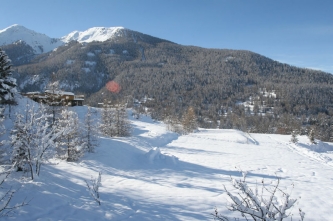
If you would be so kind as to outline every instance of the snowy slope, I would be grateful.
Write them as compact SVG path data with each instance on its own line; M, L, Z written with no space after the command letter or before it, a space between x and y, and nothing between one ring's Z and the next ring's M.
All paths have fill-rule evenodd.
M64 44L61 40L52 38L49 37L44 34L41 34L34 31L28 29L23 26L16 24L2 30L0 30L0 46L10 44L21 40L25 42L32 47L36 54L40 54L43 53L48 52Z
M293 210L294 216L293 220L299 220L297 213L300 207L305 213L305 220L331 220L333 200L332 182L333 178L333 147L331 143L322 143L319 152L314 146L309 144L306 137L301 137L298 146L289 142L291 136L279 135L255 134L248 134L235 130L217 130L200 129L197 133L181 136L165 130L165 124L151 120L148 116L142 116L139 120L131 118L133 129L132 137L120 138L99 137L100 145L95 153L85 155L80 162L72 163L57 160L53 160L42 168L41 175L36 181L32 182L28 179L22 179L20 173L15 173L7 184L16 187L23 185L13 201L18 202L25 198L31 201L28 206L19 209L13 218L5 218L4 220L155 220L213 220L211 214L216 206L222 214L242 220L240 216L231 212L226 209L227 197L222 185L231 190L230 176L240 177L239 169L248 171L248 179L252 185L264 178L266 183L275 180L277 176L281 178L281 188L292 194L292 198L298 198L298 203ZM100 192L102 205L100 206L92 199L86 187L85 180L97 177L98 172L102 172L102 185ZM84 118L86 107L74 107L80 118ZM18 106L13 111L21 111Z
M94 27L85 31L79 32L81 31L74 31L69 34L68 35L61 38L62 42L69 42L73 40L75 40L79 42L83 42L90 43L88 42L98 41L102 42L114 38L112 37L121 36L121 30L125 30L124 29L123 27L108 27L110 28L104 27Z

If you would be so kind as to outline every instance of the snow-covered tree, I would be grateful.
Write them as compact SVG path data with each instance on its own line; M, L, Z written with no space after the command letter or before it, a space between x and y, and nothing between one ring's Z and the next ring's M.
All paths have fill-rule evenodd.
M114 126L113 117L112 106L110 102L104 102L101 114L101 119L100 130L102 134L109 136L114 136L114 131L113 124Z
M54 156L54 149L55 145L54 141L62 132L55 133L55 128L49 124L49 119L51 116L46 114L46 108L42 105L37 108L35 105L26 104L25 117L21 114L17 114L15 123L12 131L11 142L13 148L12 155L12 161L15 168L19 171L23 170L25 171L29 171L31 175L31 179L34 179L36 175L39 176L42 163L50 158Z
M84 144L80 135L79 126L79 122L77 114L75 112L71 111L68 108L61 111L60 118L56 122L57 132L62 134L56 139L57 151L59 157L67 160L68 161L76 161L83 155L83 151L82 147Z
M17 91L16 88L16 81L17 80L12 77L10 60L4 51L0 48L0 103L4 103L4 104L8 103L12 103L14 100L14 96Z
M122 137L125 136L129 136L130 134L130 124L129 122L125 104L119 104L116 104L113 109L114 112L113 117L114 115L114 120L115 126L114 124L115 130L115 135L118 136Z
M289 140L293 143L297 143L298 142L298 138L297 135L298 137L298 132L294 130L293 132L292 130L291 136L291 140Z
M231 182L234 188L240 191L236 195L231 192L224 187L227 194L231 200L227 208L231 211L235 211L240 212L242 216L249 220L249 218L255 221L281 221L291 215L289 211L294 205L297 200L295 199L291 199L289 194L283 191L279 188L280 180L281 179L277 179L276 183L271 186L265 184L263 179L261 185L260 191L257 184L253 190L246 181L246 173L243 172L243 179L236 180L238 179L231 178ZM215 219L224 221L229 219L226 217L220 215L215 209L214 217ZM304 218L304 212L300 210L300 214L302 221Z
M197 118L194 111L193 107L189 107L187 111L183 117L182 122L184 133L187 134L192 132L198 128L197 123Z
M127 114L126 109L126 105L122 104L118 104L112 105L109 101L108 103L104 102L104 103L101 116L102 120L100 127L101 132L106 135L111 136L126 136L130 135L130 125Z
M96 122L96 118L93 117L94 113L91 107L88 107L88 110L85 117L84 132L85 148L86 146L87 151L91 153L95 151L95 149L98 145L98 141L97 137L98 129Z

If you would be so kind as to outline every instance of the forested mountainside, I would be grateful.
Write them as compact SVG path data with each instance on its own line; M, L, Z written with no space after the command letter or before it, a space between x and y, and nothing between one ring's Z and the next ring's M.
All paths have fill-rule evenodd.
M237 128L245 131L269 133L291 133L294 129L304 133L310 128L315 129L318 139L329 140L332 134L331 128L332 120L333 78L331 74L313 70L299 68L277 62L255 53L249 51L220 49L207 49L191 46L184 46L129 30L123 29L121 34L111 40L101 42L81 43L73 41L50 52L35 56L32 60L25 64L17 65L13 68L19 87L22 92L42 90L52 81L59 81L62 89L85 94L87 104L96 105L106 99L114 102L126 99L130 105L135 101L141 101L141 107L148 107L153 117L160 120L171 119L181 119L188 107L193 106L201 127ZM105 86L108 81L115 81L120 85L121 89L119 93L110 93ZM7 52L9 56L14 52Z

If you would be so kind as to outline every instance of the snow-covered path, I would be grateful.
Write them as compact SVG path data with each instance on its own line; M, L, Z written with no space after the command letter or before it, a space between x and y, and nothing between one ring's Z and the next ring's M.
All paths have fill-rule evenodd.
M41 172L41 177L35 182L20 180L24 185L15 199L18 203L23 198L31 199L30 204L17 211L14 217L4 219L13 220L185 220L212 220L212 214L216 205L222 214L232 217L239 216L230 212L226 208L226 195L222 188L232 189L229 183L230 176L241 177L239 170L248 171L248 181L254 184L264 178L266 183L281 177L281 187L291 192L293 198L301 197L293 211L294 215L294 220L298 220L297 212L299 207L306 213L305 220L331 220L333 204L333 188L332 145L322 144L325 148L320 151L312 151L306 137L301 137L299 146L289 143L290 136L258 134L248 134L235 130L214 130L202 129L196 133L182 136L167 131L162 123L152 121L149 117L143 117L139 120L132 119L133 125L133 136L128 138L100 138L100 146L94 154L86 154L79 163L70 163L54 160L54 164L44 165ZM100 192L102 206L98 205L88 193L85 181L97 177L98 172L102 172L102 185Z

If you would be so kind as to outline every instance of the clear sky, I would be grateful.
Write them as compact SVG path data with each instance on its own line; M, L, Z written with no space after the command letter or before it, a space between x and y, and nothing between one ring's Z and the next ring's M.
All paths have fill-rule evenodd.
M193 45L207 48L232 49L241 49L253 51L278 61L296 66L322 70L333 74L333 0L0 0L0 30L17 23L37 32L45 34L51 37L61 37L75 30L82 31L92 27L109 27L120 26L185 45Z

